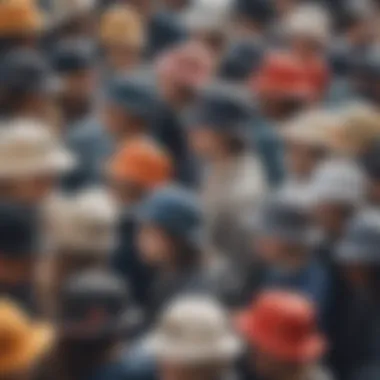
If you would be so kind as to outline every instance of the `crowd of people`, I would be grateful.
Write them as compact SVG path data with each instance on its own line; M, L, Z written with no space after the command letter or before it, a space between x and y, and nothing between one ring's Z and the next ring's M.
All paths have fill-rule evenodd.
M0 380L380 380L380 1L370 0L0 0Z

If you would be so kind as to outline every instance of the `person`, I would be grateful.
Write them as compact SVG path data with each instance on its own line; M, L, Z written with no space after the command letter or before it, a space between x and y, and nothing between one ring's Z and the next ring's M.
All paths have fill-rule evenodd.
M150 272L140 258L136 244L136 238L138 227L138 215L139 209L146 199L158 188L170 183L173 176L173 164L169 155L149 140L132 140L125 143L122 148L111 157L107 172L107 183L111 193L121 212L118 225L119 242L112 255L112 263L115 271L129 280L132 294L136 302L143 305L147 302L150 280Z
M43 213L44 225L44 233L48 240L42 255L36 259L36 284L38 291L38 299L41 304L41 312L48 317L54 316L56 309L56 302L59 290L68 277L76 273L93 268L107 268L111 260L111 256L117 244L117 231L118 213L114 202L105 190L98 188L89 188L74 194L57 194L47 200Z
M0 300L0 322L2 326L0 336L0 340L4 348L3 352L0 356L0 371L2 379L7 380L15 379L26 380L31 379L42 358L47 354L54 343L55 337L54 331L51 325L40 321L33 320L15 303L7 298L2 297Z
M4 119L19 118L31 118L50 123L55 123L56 111L53 100L56 91L56 87L53 82L53 77L52 72L47 62L40 53L27 48L15 49L5 55L0 64L0 87L1 91L0 102L0 118Z
M189 293L212 293L213 289L205 269L202 248L202 233L203 221L200 203L193 193L174 185L169 185L154 192L143 204L139 212L140 223L137 238L137 244L142 260L150 267L154 269L152 285L149 294L149 298L145 309L150 322L154 322L156 317L167 303L176 296Z
M175 179L186 186L197 187L199 179L199 175L196 163L190 148L182 116L194 102L202 88L208 85L213 73L214 63L210 52L199 43L188 42L169 50L158 57L155 66L158 94L160 99L153 127L154 136L162 143L173 156L175 164Z
M61 177L75 166L75 159L70 153L50 130L48 126L32 120L24 119L20 119L3 124L0 130L0 200L25 204L40 204L44 198L56 190L59 185Z
M14 300L29 312L34 314L37 310L34 281L35 265L35 261L41 250L40 243L42 236L41 226L39 222L39 212L34 206L2 201L0 204L0 255L1 268L0 275L0 293L2 297L8 297Z
M146 344L158 363L158 379L163 380L191 380L195 379L204 380L213 379L217 380L227 378L232 372L234 362L241 350L241 343L229 325L228 316L221 306L212 299L202 296L188 296L179 298L168 304L159 319L157 326L148 338Z
M93 110L94 96L97 86L97 71L94 60L95 56L92 45L86 41L82 40L77 40L73 41L65 41L58 44L52 55L52 67L57 78L60 84L57 95L57 100L61 114L61 120L62 134L65 137L73 126L77 126L80 122L88 118Z
M37 373L36 378L41 380L54 378L63 379L121 379L129 378L138 379L148 379L151 369L148 365L149 361L141 356L137 362L137 356L130 357L132 353L132 345L128 348L128 337L136 326L136 315L128 292L128 288L124 281L108 271L91 269L84 272L76 274L67 279L60 291L58 300L59 306L55 324L57 332L57 340Z
M198 100L190 113L189 120L189 140L193 150L199 160L204 166L203 170L204 175L200 182L200 191L206 224L205 228L209 238L209 243L219 252L230 259L237 260L244 255L248 248L243 246L247 235L243 224L248 217L247 213L259 203L267 189L267 184L263 167L258 157L247 150L246 144L247 126L250 120L251 112L249 104L244 97L227 90L217 89L206 93Z
M307 196L302 191L298 192L294 191L290 193L284 190L269 197L253 215L254 220L252 229L253 235L253 254L258 256L264 267L258 289L277 287L294 290L304 294L315 302L319 325L322 329L327 327L331 310L332 280L330 273L320 258L313 255L313 250L315 242L315 230L309 215Z
M284 140L285 160L285 164L288 172L284 187L302 187L307 185L315 170L324 159L330 155L330 138L334 131L340 124L340 120L330 112L320 109L306 111L299 114L282 127L280 133Z
M103 164L124 140L135 138L144 138L150 134L150 123L156 112L156 97L151 88L143 82L140 77L121 75L112 79L107 86L101 108L100 118L90 118L74 129L67 139L68 146L78 159L78 167L65 180L65 187L72 190L98 183L104 179L104 169Z
M237 327L248 346L248 364L254 379L269 379L274 380L297 379L323 380L332 379L327 370L319 363L327 349L327 343L325 337L318 331L314 306L308 299L296 293L286 292L282 290L271 290L261 293L253 304L239 315L236 322Z
M100 26L100 33L99 38L107 71L112 75L125 72L130 72L136 69L141 63L146 43L146 37L143 22L139 14L132 8L127 6L117 5L106 10L101 17Z
M332 252L336 243L341 237L347 223L350 219L363 205L365 201L367 190L367 179L357 163L343 158L331 158L331 159L321 163L314 173L309 185L310 186L309 199L311 211L316 224L322 232L322 238L316 250L316 254L328 265L333 265Z
M331 361L342 379L347 378L363 371L363 375L370 367L376 367L378 354L379 340L377 330L379 315L378 310L379 304L377 295L378 289L378 283L379 257L377 248L377 242L380 235L379 222L380 216L377 210L366 208L357 214L348 225L334 252L334 258L348 288L348 292L345 298L341 298L339 309L336 314L336 323L332 343ZM355 347L350 351L347 346L347 339L355 339ZM346 334L350 330L350 338Z
M14 49L24 47L36 48L39 34L43 28L43 20L42 13L36 4L30 1L22 1L13 0L1 3L0 12L1 16L0 23L0 50L1 54L5 54Z
M285 176L285 170L283 162L283 147L277 131L278 127L293 117L299 112L310 105L315 94L315 88L305 74L305 70L298 60L293 57L286 54L274 53L271 52L266 54L259 69L255 71L249 81L252 94L255 100L255 112L251 122L252 126L252 145L257 151L263 162L267 178L271 186L275 187L280 185L283 181Z

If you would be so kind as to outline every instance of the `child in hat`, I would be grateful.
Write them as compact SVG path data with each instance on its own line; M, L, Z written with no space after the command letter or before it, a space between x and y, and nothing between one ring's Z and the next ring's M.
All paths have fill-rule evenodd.
M326 380L331 379L327 371L322 368L319 363L326 351L326 341L322 334L318 331L314 306L308 299L298 294L279 290L272 290L261 293L254 303L237 318L237 327L248 344L248 348L250 371L260 379L271 379L275 380L294 379Z
M231 374L233 365L241 350L240 342L230 326L226 311L211 298L203 296L184 296L173 301L166 307L159 319L157 325L147 343L148 349L150 349L158 362L158 375L161 380L195 380L222 379Z

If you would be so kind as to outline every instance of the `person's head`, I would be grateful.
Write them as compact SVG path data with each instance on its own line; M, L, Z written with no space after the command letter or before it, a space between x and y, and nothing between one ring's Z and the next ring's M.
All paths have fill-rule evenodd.
M249 104L243 96L233 93L233 89L226 88L205 93L194 106L190 113L188 122L189 128L189 138L192 148L196 155L207 162L219 162L227 157L236 156L245 150L246 127L250 119L250 109Z
M13 49L21 47L34 47L37 42L38 36L43 27L43 18L41 13L34 1L25 1L11 0L9 1L5 1L0 4L0 53L5 54Z
M249 82L254 97L257 97L262 112L269 117L281 121L286 120L307 107L314 101L318 94L315 86L308 75L305 67L300 61L290 54L274 53L269 53L264 58L260 67L252 76Z
M5 56L0 65L0 113L1 117L29 117L48 122L51 115L52 108L54 107L53 96L55 91L52 73L47 63L41 55L29 49L16 49Z
M138 246L143 260L151 266L185 270L198 265L201 258L201 250L202 238L201 234L202 226L202 215L199 202L194 194L178 186L169 186L156 190L142 205L140 212L140 227L138 235Z
M0 333L0 342L3 348L0 357L0 370L1 378L5 380L31 380L39 363L49 351L54 342L54 331L50 325L40 322L33 321L21 308L12 301L5 298L0 298L0 323L2 327Z
M380 240L380 213L376 210L365 209L357 214L350 222L335 252L335 259L345 278L349 286L367 299L371 299L379 304L380 300L379 294L380 288L380 256L378 248Z
M126 72L131 71L137 67L141 62L144 48L146 43L146 39L142 17L131 7L121 6L114 6L105 11L100 22L100 42L103 52L106 65L109 70L114 73Z
M284 190L271 196L264 203L261 208L255 211L253 218L253 245L255 256L257 255L259 259L271 268L275 270L291 272L300 268L309 260L310 248L313 242L313 227L310 220L307 207L303 202L301 194L289 194Z
M318 331L315 308L309 300L300 294L278 290L270 290L260 293L251 307L237 318L237 327L247 342L251 355L251 363L258 375L270 379L279 380L283 378L298 378L308 366L314 366L321 358L326 350L326 343L324 338Z
M88 365L87 359L92 356L92 365L97 365L96 360L112 360L111 351L119 342L124 341L126 337L131 331L132 324L138 321L133 321L134 310L126 282L109 271L103 270L90 269L73 275L67 279L61 288L57 300L58 305L56 316L57 341L58 347L71 370L78 371L81 365Z
M150 86L143 82L142 78L131 77L127 76L116 76L109 84L106 92L102 110L102 117L105 127L115 138L119 138L139 136L146 133L155 112L157 103L154 91Z
M189 31L191 39L198 41L205 45L213 54L216 59L219 59L227 44L228 33L232 7L232 0L194 0L190 7L183 13L183 22Z
M240 352L240 341L233 332L228 319L228 314L214 299L203 296L194 296L190 295L173 300L163 312L154 331L148 341L148 347L158 362L160 378L164 380L198 380L218 379L222 377L224 371L230 369L234 361Z
M151 141L139 139L128 141L111 157L107 173L109 186L116 200L122 205L131 205L138 204L155 189L170 182L173 174L173 164L169 155L162 149Z
M198 43L192 42L186 42L163 53L157 58L156 67L158 84L161 94L165 101L175 107L186 105L194 100L194 98L202 87L206 85L211 78L213 70L213 59L208 49Z
M332 114L320 109L304 112L298 115L288 123L282 127L280 131L285 143L285 160L287 169L290 175L297 180L308 180L317 166L329 153L329 140L332 129L337 127L338 122Z
M363 172L355 162L343 159L331 159L322 163L316 170L310 181L310 188L309 199L312 210L313 216L318 226L324 233L328 237L334 239L339 238L347 222L354 212L363 205L366 197L367 189L367 181Z
M62 175L73 168L75 161L72 155L66 150L49 129L50 127L27 119L20 119L8 123L2 126L0 133L0 199L30 204L34 204L40 202L55 189Z
M96 69L94 61L96 57L91 44L81 40L66 41L59 44L53 54L52 62L52 66L59 82L58 100L62 110L65 122L71 122L84 117L90 110L96 87Z

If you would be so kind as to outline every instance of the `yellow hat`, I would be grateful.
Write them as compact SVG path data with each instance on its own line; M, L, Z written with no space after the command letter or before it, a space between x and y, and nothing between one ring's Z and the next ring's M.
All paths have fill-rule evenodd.
M143 24L140 15L133 9L127 6L114 6L107 10L101 19L100 28L100 39L104 45L112 44L125 45L130 45L138 47L143 47L145 40Z
M9 0L0 2L0 36L11 36L21 34L34 33L40 30L43 25L43 14L33 0Z
M11 301L4 298L0 300L0 375L9 375L22 370L27 369L35 363L51 346L54 334L50 326L33 322Z

